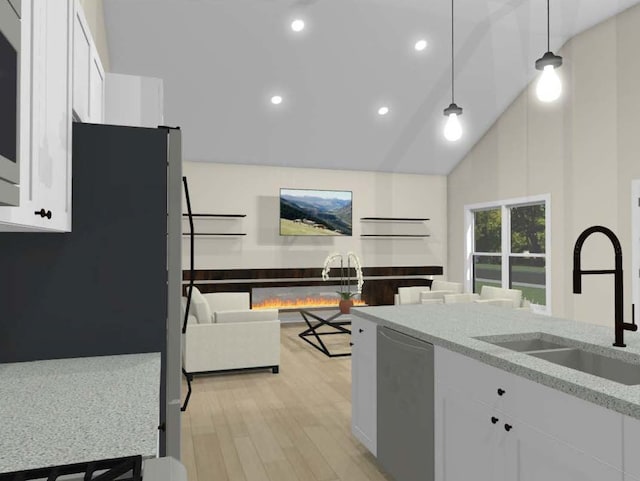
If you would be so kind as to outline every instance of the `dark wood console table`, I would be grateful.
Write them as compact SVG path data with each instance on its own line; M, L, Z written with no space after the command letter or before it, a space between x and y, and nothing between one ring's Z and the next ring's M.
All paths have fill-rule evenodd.
M340 285L339 269L332 269L331 273L332 279L324 282L321 277L322 268L275 268L271 269L201 269L194 272L195 285L204 293L215 292L251 292L252 288L265 287ZM396 266L392 267L364 267L363 272L365 279L361 298L368 305L392 305L394 301L394 295L399 287L422 285L430 286L431 282L429 276L444 274L442 266ZM186 269L183 273L183 279L185 286L190 278L190 271ZM355 280L355 270L352 270L351 278Z

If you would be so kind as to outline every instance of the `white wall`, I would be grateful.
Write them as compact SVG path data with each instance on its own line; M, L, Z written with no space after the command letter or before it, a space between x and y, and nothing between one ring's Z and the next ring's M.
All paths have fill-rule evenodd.
M183 173L188 179L194 213L218 213L247 214L246 218L239 220L196 220L196 231L246 232L248 236L227 238L196 238L196 269L272 268L320 267L329 252L356 252L365 267L382 266L444 265L447 256L446 221L446 177L354 171L344 171L189 162L185 162ZM298 188L348 190L353 191L353 237L280 237L279 232L279 188ZM399 224L373 225L360 222L360 218L369 216L390 217L427 217L431 220L422 224ZM359 237L364 231L371 234L375 228L384 233L394 232L429 233L432 237L413 239L368 239ZM188 265L188 243L186 237L183 246L183 267ZM188 225L185 220L184 231L188 233Z
M109 72L110 68L110 59L105 26L103 0L80 0L88 24L102 63L104 70Z
M583 280L583 295L572 295L572 257L575 240L586 227L599 224L611 228L621 240L624 255L625 283L625 318L629 320L631 299L631 181L640 177L640 54L640 5L573 38L559 53L565 57L561 71L565 91L562 100L554 105L543 105L536 100L533 85L521 94L448 177L448 234L449 240L448 273L453 280L462 280L464 259L463 208L467 204L550 193L551 199L553 314L613 326L613 276L586 276ZM612 268L614 260L612 247L605 240L594 236L585 245L583 252L583 268Z

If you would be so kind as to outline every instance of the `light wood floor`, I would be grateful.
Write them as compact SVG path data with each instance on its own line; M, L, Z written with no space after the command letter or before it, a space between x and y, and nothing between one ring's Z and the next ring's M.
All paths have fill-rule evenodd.
M350 389L351 383L350 358L328 358L301 340L297 335L303 328L303 324L283 325L281 332L281 368L279 374L263 371L196 377L193 384L193 393L189 407L183 418L182 459L191 481L389 481L376 465L375 459L350 433ZM334 349L348 350L348 335L323 336Z

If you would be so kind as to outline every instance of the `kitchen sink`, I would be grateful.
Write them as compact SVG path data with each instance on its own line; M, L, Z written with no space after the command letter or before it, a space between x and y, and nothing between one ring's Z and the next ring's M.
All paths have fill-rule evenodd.
M566 367L580 371L626 385L636 385L640 384L640 365L627 362L607 356L586 351L576 348L568 348L566 349L552 350L540 352L530 352L529 355Z
M563 344L547 334L538 332L539 333L516 334L509 336L500 336L500 341L490 340L492 338L482 337L475 338L497 346L519 352L525 352L560 349L571 347L567 344ZM522 337L527 337L527 339L522 339Z

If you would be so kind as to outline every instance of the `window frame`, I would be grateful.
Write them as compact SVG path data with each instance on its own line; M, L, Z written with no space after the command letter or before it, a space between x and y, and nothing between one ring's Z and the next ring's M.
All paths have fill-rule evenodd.
M539 195L508 199L497 201L469 204L464 206L465 257L464 278L464 284L466 292L473 292L473 274L474 266L473 259L474 255L487 256L501 256L501 280L503 288L508 288L511 281L509 276L510 258L545 258L545 284L546 306L538 305L531 305L534 312L550 315L552 311L551 266L551 241L552 237L551 220L551 193ZM545 204L545 254L539 254L511 253L511 208L538 204ZM474 213L478 211L496 209L501 208L501 253L491 253L475 252L475 218Z

